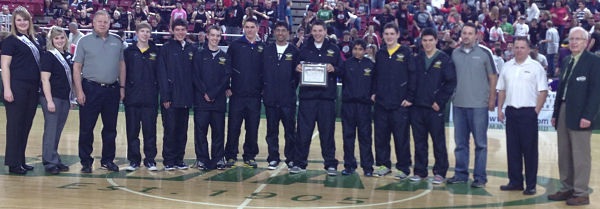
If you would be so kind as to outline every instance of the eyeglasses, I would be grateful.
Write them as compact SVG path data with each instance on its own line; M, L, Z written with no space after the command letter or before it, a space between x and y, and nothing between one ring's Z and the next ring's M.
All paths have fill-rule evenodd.
M580 41L584 41L588 39L577 37L570 37L568 40L571 42L575 41L579 42Z

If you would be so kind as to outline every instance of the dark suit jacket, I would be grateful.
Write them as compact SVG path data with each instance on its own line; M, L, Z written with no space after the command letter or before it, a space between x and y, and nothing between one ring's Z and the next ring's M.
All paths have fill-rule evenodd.
M600 107L600 57L585 50L579 60L574 66L574 70L569 79L564 76L571 56L565 57L562 62L559 87L557 93L554 106L553 118L558 118L562 100L565 84L568 83L568 86L565 99L566 109L566 124L569 129L576 130L589 130L600 127L598 119L598 115ZM584 118L592 122L590 128L584 129L579 128L580 118ZM562 80L564 78L569 80Z

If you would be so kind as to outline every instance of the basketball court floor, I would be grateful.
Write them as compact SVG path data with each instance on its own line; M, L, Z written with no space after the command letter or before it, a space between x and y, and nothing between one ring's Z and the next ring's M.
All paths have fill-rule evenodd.
M502 208L568 208L565 203L548 201L545 196L556 191L560 185L558 177L556 132L540 132L539 147L540 153L537 194L533 196L525 196L520 192L499 191L499 186L507 183L506 147L504 130L492 129L488 131L488 157L487 172L489 181L485 188L472 188L468 185L432 185L429 181L415 182L395 180L392 175L381 178L363 176L362 169L358 169L357 175L328 177L323 169L318 134L315 130L309 156L309 165L305 174L290 175L283 163L275 170L267 170L265 133L266 123L262 118L259 133L260 152L257 157L259 169L244 168L238 160L238 167L222 171L215 170L207 172L191 169L183 171L164 171L162 163L162 128L159 115L158 136L158 172L152 172L143 167L135 172L123 171L127 165L126 154L125 122L123 112L119 113L116 162L121 168L121 172L113 173L98 169L101 146L100 131L102 122L98 122L93 154L96 159L93 174L81 174L78 153L78 111L71 111L59 147L63 162L71 167L71 171L54 176L46 174L41 163L41 150L43 127L43 116L39 108L30 136L26 154L28 163L35 166L35 170L25 176L9 175L7 166L0 166L0 208L211 208ZM600 187L599 167L600 155L600 135L594 134L592 138L592 174L590 186L593 191ZM454 154L453 129L449 126L446 130L450 167L447 177L453 176ZM193 121L191 117L185 160L191 165L195 158L193 138ZM0 154L4 154L6 134L5 125L6 121L4 108L0 106ZM341 126L340 121L336 125L336 159L343 161ZM593 192L590 197L592 205L576 208L600 208L600 194ZM283 154L283 127L280 129L280 150ZM434 160L430 151L430 167ZM473 164L473 151L471 151L471 169ZM338 170L344 169L341 161ZM355 154L358 158L358 147ZM1 155L0 163L4 161Z

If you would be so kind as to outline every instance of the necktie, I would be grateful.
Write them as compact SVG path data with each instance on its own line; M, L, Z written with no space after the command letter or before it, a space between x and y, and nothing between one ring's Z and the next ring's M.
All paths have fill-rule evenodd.
M572 69L574 64L574 58L571 58L567 68L565 74L563 75L562 82L565 82L565 87L562 96L562 97L563 102L566 98L566 94L568 86L568 81L570 78L574 70Z

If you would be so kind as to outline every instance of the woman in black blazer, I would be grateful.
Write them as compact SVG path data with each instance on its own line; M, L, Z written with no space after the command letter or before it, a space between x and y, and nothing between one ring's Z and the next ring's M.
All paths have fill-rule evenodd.
M25 151L28 137L37 108L39 96L40 76L39 68L41 48L34 36L33 23L30 13L23 7L20 6L14 10L11 28L11 35L2 42L1 63L1 72L4 89L3 95L7 121L6 142L5 165L9 166L9 172L16 174L26 174L28 170L33 170L33 167L25 164Z

